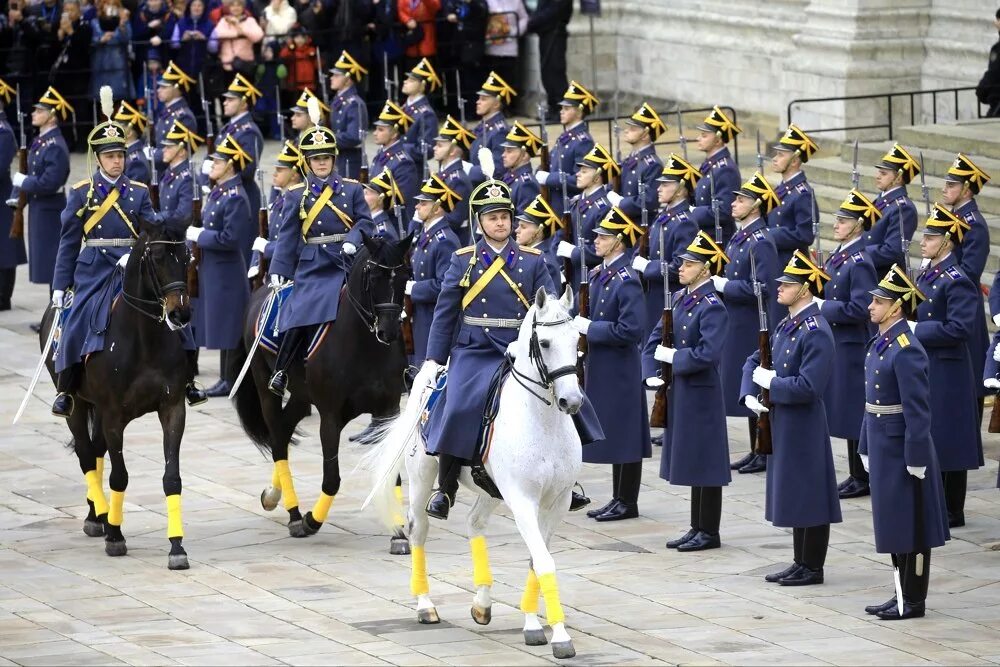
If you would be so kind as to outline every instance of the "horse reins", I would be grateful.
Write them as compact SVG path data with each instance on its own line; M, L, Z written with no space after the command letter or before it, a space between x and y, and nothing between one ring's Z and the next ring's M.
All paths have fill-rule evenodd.
M140 269L152 285L155 299L146 299L130 294L123 281L122 296L126 304L141 314L159 323L166 321L168 315L166 311L166 295L174 291L187 289L185 280L172 282L165 285L161 285L149 260L150 246L155 245L184 245L185 241L176 241L156 240L145 242L142 254L139 259ZM149 306L159 309L156 314L150 311ZM182 303L187 294L182 294Z
M375 298L371 291L371 279L369 271L370 267L376 267L389 273L390 285L394 279L397 270L403 267L403 263L392 266L383 265L367 257L362 268L362 289L368 300L370 306L363 305L352 293L348 283L347 296L352 306L369 332L375 335L376 340L384 345L390 345L387 341L381 339L377 330L379 314L396 312L397 316L402 310L402 305L394 302L394 290L390 289L390 301L386 303L375 303Z
M551 395L554 391L554 383L558 378L576 373L576 364L564 366L549 371L542 356L541 348L537 333L537 327L550 327L569 323L573 321L568 317L550 322L538 322L537 317L533 315L531 337L529 343L529 358L539 375L539 381L518 371L515 367L512 359L506 354L505 359L509 365L510 371L515 380L531 394L543 402L548 406L552 406L552 401L536 392L529 384L541 389Z

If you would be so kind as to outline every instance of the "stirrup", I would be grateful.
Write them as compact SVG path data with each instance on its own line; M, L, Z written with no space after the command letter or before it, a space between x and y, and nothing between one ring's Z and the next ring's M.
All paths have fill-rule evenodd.
M72 395L65 392L59 392L52 405L51 414L67 419L72 416L75 408L75 401ZM68 402L68 410L62 410L58 411L56 410L57 406L64 397Z
M284 397L287 384L287 379L286 372L282 370L278 370L271 377L268 384L268 389L274 394L280 397Z

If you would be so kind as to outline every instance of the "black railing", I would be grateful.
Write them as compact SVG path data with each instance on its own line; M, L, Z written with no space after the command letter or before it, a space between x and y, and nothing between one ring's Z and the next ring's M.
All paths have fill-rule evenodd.
M959 120L959 93L974 92L976 87L970 87L923 90L821 98L805 98L792 100L787 106L787 119L789 124L794 123L793 112L795 108L808 104L826 104L838 102L852 102L866 100L885 100L885 123L850 125L825 128L801 128L809 134L829 132L842 132L866 130L886 130L888 135L886 139L894 139L894 127L899 126L894 121L894 108L893 99L898 98L908 98L910 124L918 124L916 98L931 95L931 122L936 125L939 121L937 98L952 96L954 101L954 120ZM975 101L977 118L984 118L983 105ZM896 111L901 110L898 102L895 106ZM907 105L905 100L901 109L905 109Z

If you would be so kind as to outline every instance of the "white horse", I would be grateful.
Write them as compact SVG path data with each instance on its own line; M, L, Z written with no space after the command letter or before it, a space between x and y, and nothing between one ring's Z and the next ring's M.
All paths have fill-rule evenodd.
M564 623L553 559L547 547L556 527L569 509L572 489L582 466L581 442L571 416L579 410L584 399L575 374L579 335L571 321L572 295L568 288L561 300L540 288L509 351L515 360L500 397L486 467L514 517L531 557L521 608L525 615L524 636L526 645L542 645L548 642L538 616L540 593L545 602L545 616L552 629L552 651L556 658L572 658L576 653ZM418 623L439 623L439 617L429 594L424 546L429 526L425 508L438 472L437 458L426 455L419 427L421 416L435 379L422 372L416 378L407 405L363 463L374 468L374 488L371 495L386 527L395 529L401 508L393 486L404 461L409 484L409 537L411 545L411 591L417 601ZM471 611L475 623L483 625L490 623L492 578L484 533L488 519L500 502L477 487L467 468L462 471L460 483L477 496L467 521L476 591Z

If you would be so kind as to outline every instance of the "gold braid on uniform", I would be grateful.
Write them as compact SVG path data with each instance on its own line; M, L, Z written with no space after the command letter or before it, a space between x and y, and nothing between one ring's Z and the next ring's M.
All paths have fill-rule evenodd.
M471 283L471 275L476 262L478 258L474 248L467 267L467 268L459 283L459 286L465 288L469 287Z

